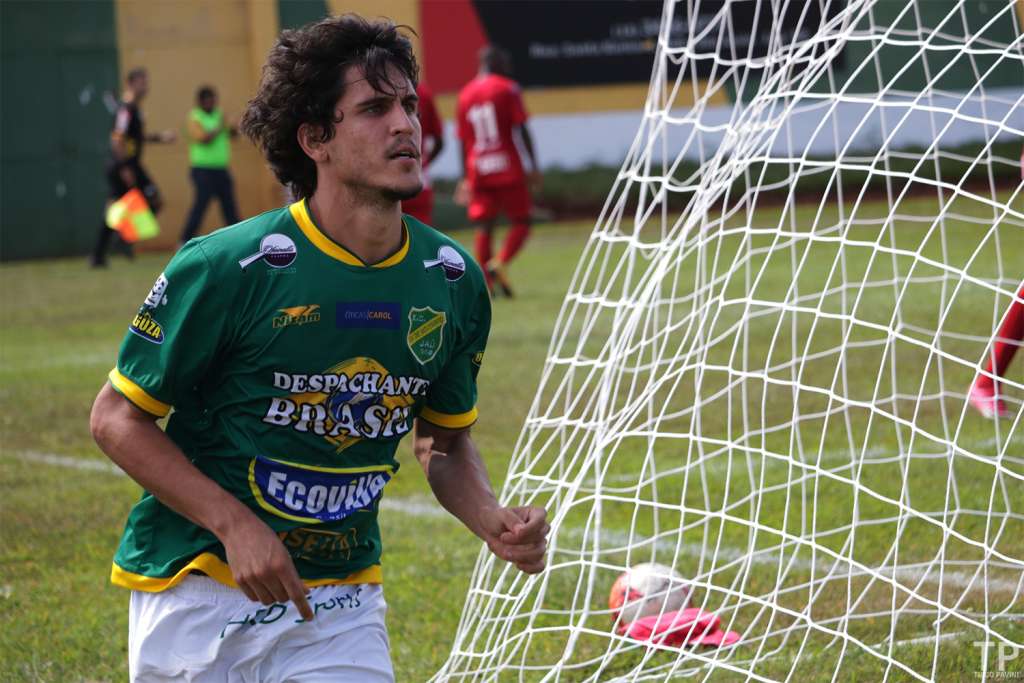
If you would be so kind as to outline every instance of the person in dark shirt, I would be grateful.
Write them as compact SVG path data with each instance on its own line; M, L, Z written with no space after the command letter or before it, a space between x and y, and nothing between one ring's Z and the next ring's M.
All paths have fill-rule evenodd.
M148 72L143 68L136 67L127 73L126 87L115 115L114 125L110 137L111 158L106 170L110 201L117 200L132 188L137 187L142 191L154 213L158 213L163 204L158 188L140 163L144 142L173 143L177 137L175 131L167 130L146 136L140 106L149 89ZM96 267L106 267L107 261L106 256L112 232L103 220L91 258L91 266Z

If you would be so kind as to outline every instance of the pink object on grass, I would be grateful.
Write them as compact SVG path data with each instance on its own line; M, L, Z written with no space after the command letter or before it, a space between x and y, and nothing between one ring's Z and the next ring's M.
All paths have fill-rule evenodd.
M723 631L720 627L720 618L714 614L695 607L642 618L626 625L620 630L626 635L637 640L648 641L661 645L676 647L684 645L703 645L716 647L733 644L739 641L741 635L732 631Z

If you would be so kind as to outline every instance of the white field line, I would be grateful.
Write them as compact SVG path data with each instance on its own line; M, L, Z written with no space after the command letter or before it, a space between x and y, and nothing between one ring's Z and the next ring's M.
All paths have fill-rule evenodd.
M901 646L923 644L928 644L958 638L967 635L967 631L960 631L943 634L927 636L893 642L892 646ZM882 643L871 646L877 650L884 651L890 646L885 643Z
M895 457L924 458L946 457L950 454L949 449L942 451L933 451L911 452L903 454L894 454L891 449L880 447L872 447L861 453L854 453L866 464L873 464L876 457L885 456L880 462L889 462ZM856 464L849 451L830 450L822 453L820 459L812 457L794 462L809 469L828 463L843 463L847 465ZM693 464L689 469L711 472L723 472L727 469L729 456L723 455L709 460L701 464ZM619 474L603 476L602 482L606 484L616 484L637 483L637 475ZM1010 440L1005 438L1001 440L993 438L973 444L973 447L981 449L997 446ZM782 458L762 458L762 464L766 466L789 466L789 462ZM584 484L589 487L596 486L598 478L591 476L584 479ZM734 463L732 469L741 472L745 466L741 463ZM675 473L687 469L686 463L669 471ZM1013 456L1006 456L1009 462L1020 462L1020 459ZM731 457L742 457L738 455Z
M0 360L0 372L14 372L61 368L95 367L105 365L109 368L115 367L117 360L117 348L113 347L100 351L75 355L55 355L44 360L34 361L28 361L21 359L12 360L9 354Z
M105 460L89 459L51 454L32 451L23 451L15 455L16 459L35 464L43 464L85 471L97 472L119 476L128 476L125 472L113 463ZM392 509L407 514L418 516L445 517L451 516L437 504L409 499L398 499L385 497L382 502L384 509Z
M776 550L770 548L753 550L728 547L718 547L713 556L715 565L746 560L753 564L821 572L829 567L824 562L815 564L807 561L780 555ZM1024 591L1024 573L1020 581L991 578L986 579L983 575L975 576L967 572L954 570L942 570L941 580L942 584L975 590L1010 592L1015 597ZM918 567L893 568L889 567L874 568L874 572L883 577L891 577L909 583L916 583L922 579L931 583L938 582L940 569L937 565L934 570L929 571ZM601 541L610 545L633 546L649 545L653 539L639 535L611 530L601 530ZM690 554L699 558L706 547L698 543L678 543L666 540L657 540L654 545L663 551L675 553L677 548L680 555ZM828 568L827 575L836 580L874 575L864 571L837 571ZM586 535L585 530L577 528L567 528L562 531L568 537L574 540L583 540ZM836 560L831 566L839 565L842 560ZM706 568L705 574L712 572Z
M125 472L110 461L57 455L32 451L26 451L15 454L16 459L35 464L43 464L85 471L92 471L121 476L127 476Z
M128 476L119 468L110 462L29 451L15 454L17 459L27 462L123 476ZM782 557L772 549L752 550L727 547L718 547L714 559L728 562L748 558L752 564L783 566L809 571L815 569L815 565L803 560ZM1016 596L1024 587L1024 581L1019 582L990 578L986 580L961 571L942 571L942 581L947 584L964 588L984 589L1011 592ZM381 508L415 516L454 519L436 503L426 501L384 497ZM601 535L602 540L624 546L631 541L634 546L649 544L651 539L622 532L604 530ZM919 568L898 568L895 572L896 576L905 581L917 581L921 579L931 582L938 581L938 570L926 571ZM675 552L677 546L680 552L700 555L705 547L697 543L678 543L662 540L656 542L656 547ZM587 532L582 528L566 528L561 531L566 537L582 540ZM833 578L840 579L861 575L861 573L834 573ZM892 568L877 568L879 575L888 576L893 574Z

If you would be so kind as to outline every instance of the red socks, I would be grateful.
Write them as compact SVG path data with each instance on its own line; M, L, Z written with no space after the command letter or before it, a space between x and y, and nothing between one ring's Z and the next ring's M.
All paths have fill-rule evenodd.
M508 233L498 259L503 266L512 260L525 244L530 232L530 223L513 223ZM491 286L490 277L487 271L487 266L492 258L492 248L491 231L479 227L475 234L475 252L478 263L484 270L488 286Z
M1024 303L1015 300L1011 305L996 335L997 339L993 344L992 351L985 369L997 377L1002 377L1024 338ZM985 375L980 375L977 381L978 385L988 388L992 388L995 380ZM1018 294L1018 298L1024 298L1024 287Z
M506 237L499 259L502 264L506 264L510 262L520 250L528 238L530 230L530 224L525 223L514 223L511 227Z
M490 279L487 273L487 265L492 256L491 237L491 232L482 228L477 228L475 235L475 252L478 263L484 271L488 286L490 286Z

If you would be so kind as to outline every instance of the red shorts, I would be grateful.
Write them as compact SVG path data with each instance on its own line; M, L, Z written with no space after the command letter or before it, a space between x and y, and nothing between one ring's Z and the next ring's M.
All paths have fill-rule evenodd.
M503 211L512 222L525 221L529 219L531 208L531 197L526 184L513 185L489 188L474 188L471 193L471 199L467 211L469 219L474 222L488 222L493 220Z
M432 225L433 221L432 215L434 203L434 196L432 188L426 186L420 193L413 198L402 202L402 212L411 215L425 224Z

